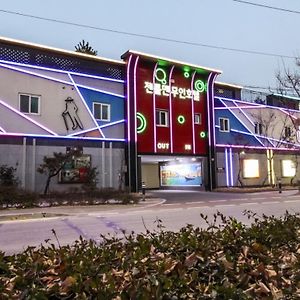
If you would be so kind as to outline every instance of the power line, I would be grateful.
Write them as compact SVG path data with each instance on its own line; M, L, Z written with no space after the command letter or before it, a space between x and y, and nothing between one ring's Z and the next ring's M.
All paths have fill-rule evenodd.
M295 59L297 58L293 56L258 51L233 48L218 46L206 44L193 42L174 39L160 37L151 35L141 34L130 32L116 30L78 23L65 21L56 19L48 18L32 15L11 11L0 9L0 12L10 14L41 20L68 25L96 30L131 36L139 37L156 40L169 42L182 44L195 46L199 47L203 47L221 50L231 51L235 52L251 54L276 57L282 58Z
M271 9L290 13L300 14L300 11L293 10L287 9L271 6L255 3L247 1L239 0L232 0L232 1L241 3L250 5L255 6Z

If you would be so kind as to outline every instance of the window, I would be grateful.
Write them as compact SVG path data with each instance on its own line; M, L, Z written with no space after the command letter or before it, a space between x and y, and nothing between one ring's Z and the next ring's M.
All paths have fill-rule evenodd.
M255 123L255 129L254 127L255 133L256 134L257 134L261 135L263 132L263 125L260 123Z
M294 177L296 174L296 169L295 162L291 160L283 160L281 161L282 165L282 176L285 177Z
M219 124L221 133L222 132L228 132L230 131L229 126L229 119L225 118L219 118Z
M255 159L244 159L243 162L243 177L246 178L258 178L259 176L259 161Z
M168 127L168 111L162 110L156 110L156 125L161 126Z
M285 136L286 138L291 137L291 127L286 126L285 129L284 134L285 132Z
M96 120L106 121L110 121L110 104L99 103L95 103L94 101L93 106L93 114Z
M27 94L19 94L19 103L20 111L24 113L33 114L39 114L40 112L40 108L39 110L40 104L40 96Z
M194 123L197 124L201 124L201 114L198 114L198 113L194 115Z

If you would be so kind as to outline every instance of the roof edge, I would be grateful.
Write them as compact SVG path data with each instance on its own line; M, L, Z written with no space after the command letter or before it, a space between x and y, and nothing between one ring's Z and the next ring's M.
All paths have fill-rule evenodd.
M64 50L64 49L47 46L41 44L33 43L15 39L3 37L4 36L0 36L0 43L2 42L15 45L21 46L25 46L33 48L40 50L46 50L58 53L77 57L101 62L106 62L123 65L125 64L125 62L121 60L116 60L105 58L103 57L90 55L78 52L68 50Z
M183 66L188 66L196 68L199 68L207 71L214 72L220 74L222 73L222 71L217 69L214 69L202 66L189 63L181 61L168 58L154 55L133 50L128 50L120 57L123 59L127 59L125 58L131 54L133 54L143 56L148 58L151 60L155 60L159 59L168 61L175 64Z

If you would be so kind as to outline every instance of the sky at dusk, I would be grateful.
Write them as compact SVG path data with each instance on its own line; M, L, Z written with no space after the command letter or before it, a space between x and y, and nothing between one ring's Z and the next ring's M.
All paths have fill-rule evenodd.
M74 46L83 39L89 42L99 55L106 58L119 59L121 55L129 49L135 50L182 61L222 70L223 74L218 77L218 81L247 86L257 86L267 88L276 86L275 74L284 64L291 69L295 69L295 60L291 58L283 58L279 55L295 57L300 55L300 13L292 13L254 6L232 0L195 0L183 1L159 0L145 1L139 0L117 1L87 0L83 1L59 0L44 1L38 0L12 0L0 2L0 32L1 36L68 50L74 50ZM253 0L249 2L282 8L300 12L300 1L290 0ZM23 16L22 14L91 26L99 29L87 28ZM227 50L221 48L231 48L249 51L262 52L267 55L253 54ZM118 33L111 31L120 31L140 35L153 36L162 39L153 39ZM171 42L163 39L175 40L179 42ZM268 54L275 54L279 56L274 57ZM218 47L218 49L206 46Z

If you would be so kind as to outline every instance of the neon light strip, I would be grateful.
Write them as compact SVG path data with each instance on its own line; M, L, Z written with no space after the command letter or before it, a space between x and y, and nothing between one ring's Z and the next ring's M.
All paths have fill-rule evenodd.
M230 186L233 186L233 167L232 152L232 148L229 148L229 158L230 170L230 174L229 172L230 176Z
M274 158L273 151L271 148L270 153L271 151L271 162L272 176L272 184L275 184L275 178L274 163Z
M271 183L271 174L270 159L270 151L272 150L268 149L267 150L267 165L268 181L270 185Z
M4 101L0 100L0 104L1 104L10 110L27 120L41 128L46 131L52 134L53 135L57 136L57 134L51 130L41 124L30 118L24 114L12 107L6 103Z
M265 108L265 106L258 107L248 106L241 106L235 107L234 106L230 107L232 110L237 109L254 109L261 108ZM222 110L227 109L227 107L215 107L215 110Z
M87 130L80 131L67 135L68 136L75 136L81 134L82 134L96 130L100 129L98 128L100 127L94 127L96 128L85 129Z
M131 103L130 98L130 69L132 57L132 55L131 54L128 61L127 70L127 106L127 138L129 143L131 139L130 130L130 101ZM130 147L128 147L128 155L130 158ZM130 180L130 175L129 177L129 182ZM130 185L130 182L129 183Z
M70 82L59 79L52 77L46 75L38 74L37 73L25 70L15 67L5 65L1 64L0 65L1 67L12 70L20 72L26 74L38 77L49 80L61 83L68 85L72 85L72 83Z
M122 95L110 92L95 88L79 84L76 85L79 87L84 88L98 92L105 94L111 95L117 97L121 98L125 98L125 95Z
M279 108L278 108L280 111L288 115L289 117L294 119L298 119L298 118L292 115L287 111L283 110L285 109ZM299 115L299 111L297 111L298 113Z
M192 104L192 127L193 143L193 154L197 153L196 152L196 148L195 150L196 147L195 138L195 131L194 114L194 93L192 93L191 106ZM192 76L191 85L191 90L193 90L194 86L194 81L196 73L196 72L195 70Z
M233 102L237 107L239 110L247 119L254 127L255 125L255 124L249 117L238 105L234 100Z
M297 144L284 141L276 139L269 137L258 135L257 135L250 133L237 130L233 129L230 130L230 131L239 133L252 136L254 137L258 137L262 139L266 139L267 140L272 144L273 143L269 140L271 140L275 142L281 143L289 145L296 146ZM269 147L261 143L265 148L267 148ZM279 149L277 148L273 145L275 149ZM220 127L218 126L217 126L215 127ZM300 146L299 144L298 146Z
M211 97L212 113L213 111L211 118L212 116L212 124L215 124L215 120L214 105L214 83L218 74L215 74L212 81L210 88L211 91L211 95L212 99ZM213 146L215 146L216 142L216 135L214 129L212 133L213 137Z
M127 120L123 119L121 120L115 121L105 125L99 126L99 128L104 128L116 125L122 123L123 123Z
M175 152L173 150L173 119L172 102L172 93L170 93L169 96L169 107L170 115L169 119L170 125L170 144L171 153ZM172 90L171 88L172 82L171 80L174 68L176 67L173 65L170 71L169 78L169 82L170 90Z
M154 152L157 153L157 143L156 126L156 108L155 93L153 93L153 116L154 120L153 124L154 136ZM156 71L158 64L159 63L156 63L153 72L153 79L152 77L153 86L155 86L155 77Z
M63 84L72 85L72 82L65 81L60 79L45 75L29 71L14 67L8 66L1 64L0 65L1 67L12 70L17 71L21 73L27 74L33 76L38 77L56 82L63 83ZM87 86L79 84L77 84L77 86L91 90L114 96L122 98L126 98L124 97L126 96L118 94L102 90Z
M257 149L264 150L267 148L265 147L256 146L238 145L220 144L216 144L216 148L217 147L225 148L229 146L233 148L246 149ZM284 151L298 151L300 148L300 147L290 148L277 148L269 147L268 149Z
M206 98L207 103L208 119L208 123L207 121L208 127L208 132L211 133L212 133L211 129L210 118L211 117L210 114L210 100L211 100L209 96L210 96L209 93L210 88L208 88L207 91L207 100ZM208 134L208 143L210 147L211 145L211 134ZM208 82L210 82L212 75L213 77L213 72L212 74L211 72L208 78ZM214 122L213 124L215 124Z
M105 136L102 131L98 126L98 124L89 108L86 103L76 84L73 79L71 75L72 74L68 74L69 77L73 84L73 85L75 88L82 102L86 108L94 123L98 129L101 135L105 138Z
M238 100L229 98L225 98L217 96L214 97L217 99L222 100L222 99L226 101L234 101L240 103L242 103L246 105L251 105L255 106L252 108L258 108L256 107L265 108L269 108L274 109L285 110L281 107L266 105L258 104L254 103L250 103L246 101ZM299 115L299 110L287 109L286 110L286 111L291 112L298 113Z
M236 117L242 125L246 128L251 132L251 130L249 130L249 129L242 121L239 117L235 115L229 107L228 108L228 109L234 117ZM264 144L254 135L253 135L257 140L258 142L264 146ZM228 106L223 102L224 101L220 99L221 102L226 106Z
M135 142L137 142L137 93L136 88L137 82L136 78L137 66L139 60L139 56L138 56L135 61L134 68L134 115L133 113L134 119L134 126L135 138ZM137 171L137 167L136 165L136 169ZM137 143L134 144L137 145ZM137 151L136 152L137 154Z
M44 135L37 134L13 133L9 133L5 132L7 133L0 133L0 136L6 136L31 137L35 137L59 139L63 139L80 140L87 140L104 141L108 141L125 142L126 140L127 139L109 138L104 138L86 137L80 137L62 136Z
M228 162L228 152L226 147L225 149L225 165L226 181L226 185L228 188L229 184L229 177Z
M28 64L14 62L2 60L0 58L0 63L2 63L10 65L14 65L23 67L36 69L48 71L53 72L68 74L76 75L77 76L81 76L89 78L98 79L108 81L116 82L120 83L124 83L125 82L124 80L114 79L112 78L99 76L86 74L85 73L81 73L69 71L65 71L63 70L46 67L39 66Z

